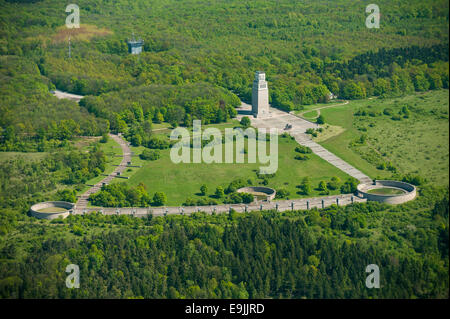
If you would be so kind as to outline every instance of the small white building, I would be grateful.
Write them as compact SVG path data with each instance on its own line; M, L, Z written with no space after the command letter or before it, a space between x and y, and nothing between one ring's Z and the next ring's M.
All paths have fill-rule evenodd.
M134 54L140 54L142 51L143 46L144 42L142 39L135 39L134 34L133 35L132 39L128 39L127 43L128 45L128 49L129 53Z

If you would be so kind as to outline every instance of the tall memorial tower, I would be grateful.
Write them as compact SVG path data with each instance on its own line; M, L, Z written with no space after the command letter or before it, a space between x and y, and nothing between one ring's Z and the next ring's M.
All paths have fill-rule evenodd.
M265 79L265 73L261 71L257 71L255 74L255 78L253 83L252 94L252 113L255 118L265 117L269 115L269 106L268 87L267 82Z

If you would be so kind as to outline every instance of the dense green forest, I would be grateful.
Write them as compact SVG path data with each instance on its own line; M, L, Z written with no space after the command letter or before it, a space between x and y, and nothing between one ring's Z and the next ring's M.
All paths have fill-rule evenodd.
M106 119L110 125L111 131L123 133L135 145L148 145L152 137L152 123L168 122L174 127L179 125L192 126L192 119L200 119L205 124L226 122L237 115L235 108L241 104L238 97L222 88L203 83L181 85L157 85L141 86L120 91L104 94L99 97L93 96L88 96L81 100L79 104L98 117Z
M43 152L56 147L63 147L66 141L77 135L91 135L96 136L108 131L109 127L106 120L97 118L78 106L75 102L67 100L59 100L51 95L49 90L55 86L46 78L41 75L36 64L29 59L17 56L0 56L0 80L1 84L0 91L0 125L2 129L0 140L0 151L38 151Z
M115 132L127 130L123 127L131 122L130 111L142 107L146 121L165 121L180 125L188 125L194 117L208 122L222 122L234 114L230 108L239 104L236 97L222 90L229 90L249 103L254 70L264 70L269 78L271 105L287 111L300 108L304 105L328 101L330 92L344 99L359 99L375 95L400 95L417 91L449 87L448 64L448 2L440 0L429 1L426 5L421 1L378 1L382 16L380 29L365 28L365 5L358 1L256 1L248 2L215 0L207 5L200 0L178 1L166 0L144 1L83 1L79 2L81 27L77 29L65 29L65 1L6 1L2 0L0 43L2 78L2 110L0 146L2 150L37 151L42 140L51 140L50 147L56 147L61 140L76 135L99 135L110 129ZM98 99L88 97L83 105L100 119L88 116L72 102L55 100L46 91L55 88L83 95L101 95ZM144 52L138 56L128 55L126 41L134 33L145 41ZM71 36L71 58L68 57L67 39ZM142 135L141 126L133 123L134 129ZM149 98L153 93L159 97ZM69 114L73 122L66 118Z
M0 297L33 298L301 298L448 298L448 189L427 187L422 190L419 200L395 207L372 202L342 207L333 206L323 210L297 211L281 213L276 212L232 213L209 216L203 213L195 213L191 216L180 216L139 218L93 214L82 216L71 216L64 220L24 222L23 218L10 216L14 228L2 233L3 242L0 248ZM64 267L71 262L80 266L80 289L66 289ZM365 288L366 268L370 263L380 266L380 289Z
M379 29L370 29L365 26L367 2L356 0L252 0L79 0L81 28L65 28L67 0L0 0L0 298L449 298L449 243L448 188L426 180L421 171L401 178L419 185L419 199L397 206L373 203L280 213L269 211L240 214L205 215L136 218L125 216L106 216L96 213L51 221L34 219L27 214L31 204L47 200L76 201L76 193L84 189L87 181L103 173L107 164L107 156L96 141L86 147L78 145L80 137L122 133L133 146L146 147L141 156L154 159L170 144L155 134L156 125L165 133L168 126L191 126L194 119L201 119L203 124L225 123L235 116L241 101L250 102L254 71L266 72L272 106L287 111L304 109L307 105L329 102L331 92L341 99L357 100L372 97L401 97L412 93L449 88L449 3L445 0L377 0L382 16ZM112 184L92 196L94 203L114 202L114 206L161 206L167 201L166 194L159 192L149 194L143 185ZM413 107L394 115L389 109L375 113L366 106L351 113L362 121L370 117L394 122L407 116L419 120L420 115ZM65 267L70 263L79 264L81 271L81 289L65 288ZM367 264L380 265L381 289L366 289ZM323 181L325 190L332 185L345 194L355 191L356 181ZM134 35L144 40L143 53L137 56L128 54L126 41ZM54 97L50 92L56 89L86 96L78 103ZM244 201L243 197L232 199L224 184L221 189L209 190L225 201ZM309 194L312 186L307 179L298 182L300 191ZM309 157L300 147L296 154L300 163ZM382 163L379 171L393 168ZM68 54L69 35L71 40L71 58ZM184 205L199 204L188 199Z

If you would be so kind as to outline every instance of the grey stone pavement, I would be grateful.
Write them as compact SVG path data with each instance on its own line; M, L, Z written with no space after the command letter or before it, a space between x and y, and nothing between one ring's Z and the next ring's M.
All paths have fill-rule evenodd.
M258 202L247 205L243 204L228 204L207 206L159 207L135 208L131 207L115 208L90 207L82 209L76 208L73 214L85 214L97 211L105 215L131 215L135 217L145 217L149 215L157 216L176 215L189 215L195 212L204 212L208 214L229 212L232 209L240 213L248 211L261 210L276 210L280 212L284 211L327 207L333 205L346 205L359 202L366 202L366 200L350 194L319 197L299 199L274 201L270 202Z
M319 125L303 119L292 114L270 107L271 116L266 118L254 118L253 116L249 116L253 127L260 128L266 128L267 132L271 128L276 128L279 134L286 132L295 138L296 141L301 145L309 147L317 155L331 164L353 177L357 179L362 183L371 183L372 179L334 154L327 150L319 144L315 142L305 133L308 128L318 128ZM240 120L247 112L251 110L251 106L243 102L239 111L238 119ZM287 124L292 125L292 129L284 130Z

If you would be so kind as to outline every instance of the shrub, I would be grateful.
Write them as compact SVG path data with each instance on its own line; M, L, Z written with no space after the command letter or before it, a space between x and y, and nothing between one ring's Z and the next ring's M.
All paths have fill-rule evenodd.
M254 197L253 194L247 193L241 193L242 202L247 204L252 202L254 201Z
M322 193L326 193L328 192L327 183L324 181L320 181L318 186L318 190L322 192Z
M341 187L341 193L346 194L355 193L357 189L357 185L359 184L359 181L356 179L352 177L349 177Z
M131 136L131 145L134 146L138 146L142 144L142 136L138 134L134 134L136 135Z
M106 133L105 133L101 135L103 136L102 137L99 142L102 143L107 143L109 138L108 134Z
M396 172L397 170L397 169L390 161L386 166L388 170L392 172Z
M412 184L416 186L418 186L422 185L426 183L426 179L418 175L414 175L408 174L403 177L402 181L405 182Z
M170 144L168 141L161 138L155 137L151 137L148 142L147 145L148 148L153 149L165 149L169 148Z
M215 195L218 198L223 198L224 196L224 191L223 187L219 186L216 188Z
M57 193L58 198L59 200L68 202L75 203L76 201L76 192L73 190L69 189L65 189L63 190L59 190Z
M300 155L296 155L295 158L297 160L308 160L309 158L308 156L303 154L298 154Z
M276 198L285 198L290 195L290 192L288 190L284 189L278 189L276 192Z
M158 150L154 150L144 149L144 151L139 155L140 159L144 160L148 160L152 161L156 160L160 158L160 153Z
M167 201L167 197L165 193L163 192L156 192L153 197L153 202L151 203L155 206L160 206L164 205Z
M327 187L331 190L335 190L339 188L340 186L341 181L338 177L334 176L335 177L332 177L330 182L328 182Z
M234 192L230 194L229 198L229 202L234 203L242 203L242 198L241 193L238 193Z
M242 118L240 122L241 126L245 127L243 128L248 128L250 126L251 122L249 118L250 117L245 116L243 117Z
M323 115L322 114L318 116L316 120L316 123L319 124L323 124L325 123Z
M237 179L233 181L228 185L228 186L225 191L228 194L234 192L238 189L242 187L246 186L246 184L244 180L242 179Z
M80 236L84 235L83 234L83 230L80 226L76 225L74 225L72 229L72 231L75 235Z
M207 186L208 185L205 184L201 185L200 190L201 195L204 196L206 195L208 188L207 190Z
M410 112L407 106L403 106L401 111L400 114L403 114L406 118L409 117L410 113Z
M200 206L204 206L208 205L209 202L208 201L206 198L200 198L202 199L198 199L196 203L196 205Z
M183 206L194 206L196 205L196 201L195 200L191 198L187 198L185 202L184 201Z
M308 154L312 153L312 151L309 147L300 145L301 146L297 146L295 149L296 152L304 154Z
M311 192L310 178L306 177L302 179L302 184L297 187L300 188L303 195L309 195Z

